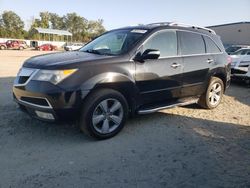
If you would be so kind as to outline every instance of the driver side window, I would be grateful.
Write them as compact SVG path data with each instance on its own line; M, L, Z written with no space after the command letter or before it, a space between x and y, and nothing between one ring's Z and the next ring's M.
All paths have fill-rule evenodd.
M157 33L152 35L149 39L143 46L143 51L147 50L148 49L152 49L159 50L160 52L160 58L163 58L171 56L177 56L177 41L176 32L174 31L161 31Z

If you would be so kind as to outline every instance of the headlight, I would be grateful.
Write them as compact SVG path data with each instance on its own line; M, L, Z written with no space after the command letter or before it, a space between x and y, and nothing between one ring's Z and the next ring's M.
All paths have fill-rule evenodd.
M36 73L32 79L33 80L43 81L47 81L53 83L53 84L57 84L74 73L77 69L70 69L66 70L40 70Z
M237 63L238 62L233 62L232 61L231 66L235 66Z

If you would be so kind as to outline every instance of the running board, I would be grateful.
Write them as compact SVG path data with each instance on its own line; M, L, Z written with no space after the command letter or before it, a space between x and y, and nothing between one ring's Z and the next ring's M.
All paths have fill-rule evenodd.
M165 109L167 109L179 106L184 106L197 103L199 99L191 99L193 100L182 102L178 102L174 104L163 106L161 106L153 108L142 109L138 111L138 114L147 114L152 113Z

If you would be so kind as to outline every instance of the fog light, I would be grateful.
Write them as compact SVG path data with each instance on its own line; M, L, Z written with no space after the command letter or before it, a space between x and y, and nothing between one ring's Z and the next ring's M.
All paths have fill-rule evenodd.
M39 111L35 111L36 115L41 118L45 119L54 120L55 119L53 115L54 114Z

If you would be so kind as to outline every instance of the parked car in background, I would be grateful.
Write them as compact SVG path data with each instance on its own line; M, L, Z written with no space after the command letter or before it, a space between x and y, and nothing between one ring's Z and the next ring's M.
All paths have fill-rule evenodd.
M250 46L244 45L232 45L226 48L226 53L227 51L228 55L230 55L235 52L243 48L245 48L250 47Z
M247 71L247 70L250 65L250 48L243 48L233 53L230 56L232 60L231 66L231 70L232 76L236 76L233 74L238 74L240 70L241 73L242 68Z
M14 82L13 89L14 100L24 109L34 117L42 120L51 121L70 117L79 122L80 129L87 134L100 139L110 138L121 131L129 114L146 114L156 112L163 109L197 103L203 107L209 109L215 108L220 104L224 93L230 82L230 59L223 46L219 36L211 29L196 26L173 23L156 23L154 24L122 28L110 31L100 36L84 46L80 50L69 53L55 53L33 57L25 61Z
M38 46L35 48L36 50L45 51L50 51L57 50L57 46L55 46L51 44L45 44Z
M73 43L71 44L66 44L65 48L64 46L65 51L71 51L80 49L84 44L82 43Z
M0 43L0 49L2 50L9 49L22 50L28 48L28 46L26 42L25 41L17 40L8 40L4 43Z
M243 81L250 86L250 66L248 67L238 67L236 72L236 69L232 75L232 80L238 80Z
M250 59L250 48L243 48L235 52L230 56L232 60L231 67L231 74L232 78L238 78L242 79L246 81L249 81L249 77Z

